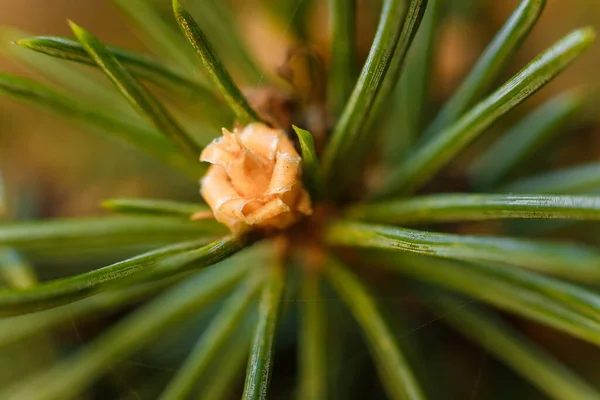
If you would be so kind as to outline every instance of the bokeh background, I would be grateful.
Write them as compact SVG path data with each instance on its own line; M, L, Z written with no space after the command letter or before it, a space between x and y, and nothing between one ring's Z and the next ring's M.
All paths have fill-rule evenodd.
M101 214L100 201L113 197L157 197L198 200L197 182L186 180L136 152L100 137L81 127L23 105L0 98L0 169L4 176L9 207L8 218L29 219ZM438 320L417 316L400 328L398 336L408 348L417 349L426 355L423 370L435 365L427 381L439 399L542 399L538 392L482 351L448 331ZM247 42L267 70L274 71L283 64L290 47L301 37L309 41L327 63L328 43L326 0L314 0L306 7L307 0L228 0L237 11L238 20ZM448 0L449 6L438 35L434 60L430 114L434 115L437 105L451 94L489 41L517 4L518 0ZM486 137L491 138L544 100L568 88L579 87L588 92L588 100L577 122L540 153L531 169L536 170L600 159L600 116L598 92L600 57L600 43L593 48L547 87L493 128ZM32 35L70 35L66 19L72 19L108 43L142 51L146 50L142 42L109 0L0 0L0 25L13 27ZM152 384L159 384L171 375L189 340L183 330L108 375L86 398L152 399ZM591 24L600 32L600 0L549 0L539 22L506 71L505 77L511 76L536 55L571 30ZM36 356L22 358L23 348L0 352L0 385L21 373L40 367L54 358L52 348L43 340L52 340L62 347L89 340L102 330L106 320L62 330L57 337L36 340ZM531 323L512 321L592 382L600 382L600 352L590 346ZM362 0L358 25L359 54L364 58L372 39L377 20L377 0ZM276 360L275 398L289 398L294 376L293 345ZM350 369L349 381L368 370L368 352L352 335L353 327L348 325L347 358L344 368ZM353 386L340 383L339 398L377 398L381 395L372 373L352 393L342 390ZM4 42L0 47L0 70L38 79L43 78L7 57ZM393 293L381 293L381 301L392 311L401 308L410 311L413 300ZM61 266L60 274L65 274L68 268L78 269L76 259ZM56 267L57 260L35 260L49 269ZM168 0L156 0L165 10L165 18L170 18ZM298 19L306 21L303 31L293 29ZM471 147L471 154L486 143L485 139ZM191 321L186 329L192 330L201 322ZM283 329L293 335L293 325ZM460 162L451 168L461 169Z

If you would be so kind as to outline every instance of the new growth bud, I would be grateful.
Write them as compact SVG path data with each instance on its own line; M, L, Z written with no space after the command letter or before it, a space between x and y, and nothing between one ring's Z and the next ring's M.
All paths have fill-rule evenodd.
M214 140L201 154L201 160L212 164L201 182L201 194L213 211L216 219L225 224L235 233L250 226L263 229L282 229L288 227L302 217L312 213L311 200L307 192L303 187L301 177L301 158L295 149L292 142L283 131L272 129L262 123L252 123L240 131L236 129L233 133L223 129L223 137Z

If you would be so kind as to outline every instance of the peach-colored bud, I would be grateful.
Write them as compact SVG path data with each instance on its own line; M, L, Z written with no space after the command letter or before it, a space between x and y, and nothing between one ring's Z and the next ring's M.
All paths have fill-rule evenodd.
M223 128L223 137L216 139L204 149L199 160L213 164L201 181L201 194L213 211L216 219L225 224L233 231L237 232L248 227L281 229L291 225L304 215L310 215L312 211L310 197L302 185L301 176L301 158L290 140L283 131L272 129L261 123L252 123L240 131L236 130L232 133Z

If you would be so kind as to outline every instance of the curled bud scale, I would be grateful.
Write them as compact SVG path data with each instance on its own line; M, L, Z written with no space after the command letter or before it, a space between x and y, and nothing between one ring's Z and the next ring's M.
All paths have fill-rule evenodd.
M251 227L262 229L282 229L291 225L303 216L312 214L311 200L307 192L303 187L301 177L301 158L295 149L292 142L283 131L277 130L260 123L254 123L232 133L223 128L223 136L213 141L201 154L201 160L212 164L201 183L201 194L213 211L216 219L235 232Z

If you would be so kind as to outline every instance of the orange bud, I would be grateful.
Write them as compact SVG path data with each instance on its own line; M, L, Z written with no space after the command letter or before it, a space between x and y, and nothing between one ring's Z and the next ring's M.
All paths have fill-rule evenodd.
M302 185L301 174L301 158L295 149L292 142L283 131L273 129L261 123L252 123L240 131L236 130L232 133L223 128L223 137L214 140L202 153L200 159L213 164L201 182L201 194L213 211L216 219L225 224L233 231L237 232L248 227L282 229L288 227L302 217L312 213L311 199Z

